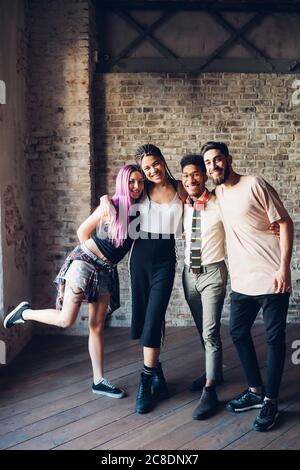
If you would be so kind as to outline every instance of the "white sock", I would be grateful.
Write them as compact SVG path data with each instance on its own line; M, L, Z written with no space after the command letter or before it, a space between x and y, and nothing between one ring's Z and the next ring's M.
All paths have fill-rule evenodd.
M25 317L24 319L24 314L27 313L33 312L32 311L32 309L25 309L24 311L23 309L22 316L23 320L26 321Z
M100 378L99 380L95 381L94 380L94 384L95 386L101 383L104 379L104 377Z

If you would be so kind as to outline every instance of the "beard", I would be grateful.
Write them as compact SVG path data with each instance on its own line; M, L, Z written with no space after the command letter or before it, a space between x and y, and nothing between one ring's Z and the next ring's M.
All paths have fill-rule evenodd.
M228 178L230 174L230 170L228 165L226 164L225 168L224 168L222 173L217 177L212 177L213 181L215 185L220 185L224 183Z

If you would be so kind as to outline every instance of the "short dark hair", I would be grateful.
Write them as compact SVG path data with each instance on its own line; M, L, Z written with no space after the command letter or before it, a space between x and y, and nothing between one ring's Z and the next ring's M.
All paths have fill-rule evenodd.
M204 157L204 154L208 151L214 149L219 150L222 154L224 157L228 157L229 153L229 151L227 146L224 142L208 141L210 142L206 142L202 147L200 151L202 156Z
M204 161L202 155L196 154L188 154L184 156L183 156L180 162L181 168L183 172L184 167L188 165L194 165L198 167L201 172L206 174L206 169Z

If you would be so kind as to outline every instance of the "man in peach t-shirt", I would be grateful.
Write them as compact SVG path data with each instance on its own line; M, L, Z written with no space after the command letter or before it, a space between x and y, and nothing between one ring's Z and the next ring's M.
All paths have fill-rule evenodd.
M231 411L240 412L256 408L262 408L254 423L254 429L258 431L266 431L273 427L278 415L277 400L283 371L285 356L285 329L291 285L290 265L293 240L293 223L274 188L261 177L239 175L232 168L232 158L226 145L221 142L207 142L201 149L208 175L216 185L216 194L225 230L232 291L231 302L230 332L245 373L249 388L231 401L227 403L226 408ZM251 328L258 313L262 308L268 352L266 387L264 388L251 335ZM268 229L272 222L278 222L280 229L280 238L275 237Z

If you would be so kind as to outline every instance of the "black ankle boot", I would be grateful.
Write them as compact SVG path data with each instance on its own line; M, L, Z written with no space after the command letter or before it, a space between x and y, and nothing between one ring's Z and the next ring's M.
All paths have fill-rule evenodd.
M207 419L215 414L218 409L219 403L215 389L212 385L211 387L204 387L199 401L197 406L192 415L194 420L202 420Z
M152 387L152 376L148 375L143 372L142 371L138 390L136 402L136 412L139 413L146 413L152 410L154 404L153 401L153 397L151 389Z
M157 400L162 400L167 399L170 397L168 388L163 372L162 367L160 362L157 363L157 368L153 375L153 379L152 384L154 399Z

